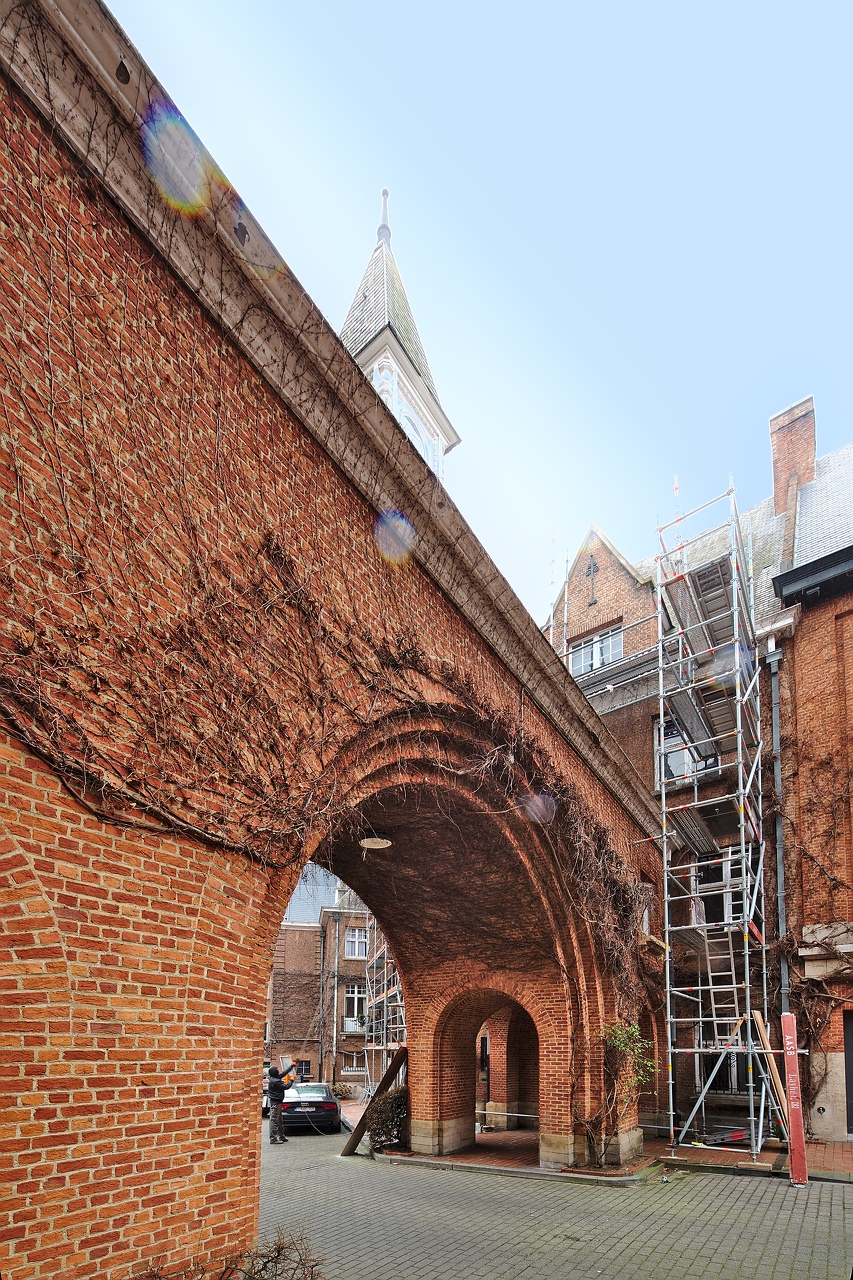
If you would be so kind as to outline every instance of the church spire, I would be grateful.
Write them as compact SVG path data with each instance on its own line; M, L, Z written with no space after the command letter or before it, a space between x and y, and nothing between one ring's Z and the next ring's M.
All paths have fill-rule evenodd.
M388 203L389 193L388 189L382 189L382 206L380 223L377 230L377 244L384 241L390 248L391 238L391 232L388 220Z
M426 356L391 248L391 233L388 217L388 188L382 190L381 218L377 231L377 242L340 333L343 343L371 381L412 442L432 468L441 477L444 453L459 443L459 437L442 410Z

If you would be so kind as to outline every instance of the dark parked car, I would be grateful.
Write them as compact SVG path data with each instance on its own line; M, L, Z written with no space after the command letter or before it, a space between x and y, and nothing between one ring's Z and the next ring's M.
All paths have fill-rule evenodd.
M341 1113L340 1104L327 1084L319 1083L298 1083L285 1091L281 1114L281 1129L295 1128L299 1126L308 1127L331 1133L341 1133Z

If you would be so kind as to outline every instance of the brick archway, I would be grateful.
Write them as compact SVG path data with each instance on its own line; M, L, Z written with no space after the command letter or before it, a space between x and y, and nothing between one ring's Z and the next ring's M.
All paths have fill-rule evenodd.
M223 203L188 219L160 197L147 172L133 105L105 70L107 55L133 63L132 89L161 102L165 94L102 8L87 0L34 1L1 28L0 217L10 232L0 268L4 410L0 431L0 711L0 814L9 838L9 893L25 887L30 908L3 918L12 1065L3 1080L17 1127L2 1149L11 1171L2 1269L28 1280L61 1272L71 1280L139 1268L160 1252L169 1265L251 1243L257 1223L260 1068L266 970L279 922L300 866L316 852L362 895L393 942L420 1045L412 1081L419 1117L429 1125L437 1020L465 990L494 989L529 1010L556 1081L571 1078L579 1107L595 1103L601 1066L590 1046L616 1007L621 971L641 1001L634 886L641 872L654 878L658 810L615 743L433 476L282 261L272 277L255 266L229 224L237 194L215 185ZM406 562L388 562L373 533L384 508L404 510L414 534ZM357 836L362 823L393 826L392 857L363 859ZM562 1163L571 1141L555 1099L545 1112ZM253 252L265 239L241 201L238 212Z
M489 1048L489 1097L483 1108L484 1120L495 1130L532 1129L538 1130L540 1081L539 1037L532 1019L520 1005L513 1003L501 1007L487 1019L485 1026Z
M591 922L579 907L582 890L564 873L574 854L550 826L530 819L531 784L515 761L496 771L482 766L507 750L464 706L423 706L408 711L403 726L377 723L360 742L348 745L339 763L339 792L351 801L350 822L321 841L314 854L352 887L372 910L392 946L406 996L414 1141L426 1150L456 1150L459 1139L435 1113L437 1017L461 994L474 988L500 991L531 1014L540 1039L540 1060L547 1063L541 1157L544 1164L561 1165L575 1161L571 1112L594 1112L600 1101L600 1066L596 1053L599 1030L612 1017L617 994L600 961ZM357 839L364 829L380 829L394 841L389 849L366 856ZM467 1113L473 1125L473 1101Z
M507 1032L502 1048L513 1090L513 1109L518 1106L520 1069L518 1041L507 1052L511 1031L524 1029L527 1053L535 1052L536 1061L527 1064L526 1099L532 1104L531 1084L535 1080L535 1101L539 1135L540 1165L557 1168L576 1161L576 1143L572 1118L573 1098L567 1010L548 998L541 988L504 975L481 974L473 975L444 1001L437 995L417 1023L412 1079L421 1083L419 1093L413 1097L412 1148L433 1154L449 1154L474 1144L475 1098L474 1056L477 1032L484 1022L493 1020ZM583 1151L578 1147L577 1158L583 1158Z

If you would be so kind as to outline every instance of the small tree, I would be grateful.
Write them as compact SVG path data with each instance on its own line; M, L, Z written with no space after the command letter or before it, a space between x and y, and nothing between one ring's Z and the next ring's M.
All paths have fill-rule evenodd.
M642 1037L637 1023L615 1023L605 1027L601 1037L604 1050L604 1099L601 1107L590 1116L577 1118L587 1134L591 1154L598 1168L605 1165L612 1140L619 1132L625 1114L637 1102L641 1088L653 1079L656 1064L650 1054L653 1045Z

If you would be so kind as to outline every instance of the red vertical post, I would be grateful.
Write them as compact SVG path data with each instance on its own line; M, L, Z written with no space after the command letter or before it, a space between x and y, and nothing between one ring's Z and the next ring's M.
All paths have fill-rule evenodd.
M788 1106L789 1165L791 1185L799 1187L808 1183L805 1149L805 1141L797 1045L796 1020L792 1013L782 1013L781 1019Z

